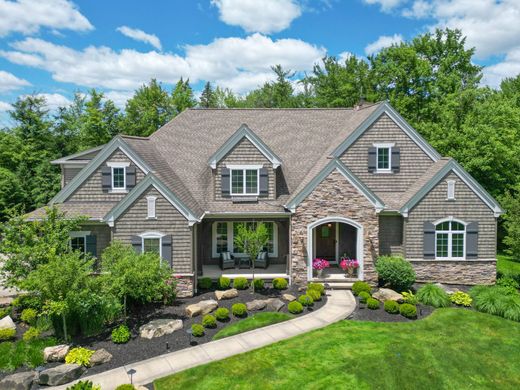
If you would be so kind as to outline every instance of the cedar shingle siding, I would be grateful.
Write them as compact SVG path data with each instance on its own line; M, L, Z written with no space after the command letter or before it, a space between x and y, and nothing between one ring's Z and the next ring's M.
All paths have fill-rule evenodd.
M82 170L83 166L79 167L63 167L62 177L63 179L63 186L68 184L78 173Z
M403 220L402 216L395 216L379 215L379 251L380 255L394 255L403 256Z
M114 230L114 239L130 244L132 236L136 236L146 232L158 232L172 236L172 262L174 271L180 273L189 273L193 272L192 263L192 231L183 215L173 206L154 188L151 188L142 194L140 198L136 201L115 221ZM156 196L156 219L147 219L147 196Z

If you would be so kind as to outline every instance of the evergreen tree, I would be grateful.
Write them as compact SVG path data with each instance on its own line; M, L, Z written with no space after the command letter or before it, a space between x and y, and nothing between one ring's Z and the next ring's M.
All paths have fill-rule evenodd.
M195 107L196 101L194 97L192 88L189 84L189 78L185 81L181 78L177 83L172 93L172 101L176 116L187 108Z
M214 108L218 107L217 102L217 97L215 92L212 87L210 82L208 81L205 85L203 90L201 94L199 106L205 108Z

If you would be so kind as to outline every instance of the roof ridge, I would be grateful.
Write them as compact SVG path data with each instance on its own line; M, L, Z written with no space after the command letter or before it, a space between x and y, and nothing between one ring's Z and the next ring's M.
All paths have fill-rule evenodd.
M136 136L132 135L120 134L118 135L122 138L136 139L143 140L149 140L150 138L151 137Z

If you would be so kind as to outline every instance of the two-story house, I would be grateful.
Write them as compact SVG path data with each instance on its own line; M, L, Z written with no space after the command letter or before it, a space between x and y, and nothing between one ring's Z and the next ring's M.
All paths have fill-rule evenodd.
M71 245L99 257L111 240L120 240L132 245L138 251L156 251L178 276L180 295L192 294L201 275L216 278L222 274L251 276L252 270L241 262L223 270L219 267L222 254L230 252L236 260L244 256L233 244L238 223L265 223L269 233L267 268L255 270L255 276L264 278L287 277L293 284L317 279L312 269L312 259L326 258L331 264L320 279L332 282L346 281L345 273L338 267L341 256L359 259L360 266L355 278L374 283L378 280L374 265L380 254L401 255L414 266L419 280L469 284L491 283L495 280L497 220L502 211L497 202L453 159L442 158L387 102L350 109L188 109L149 137L117 136L108 144L54 161L61 165L63 189L49 202L70 215L87 215L89 222L71 236ZM29 218L41 218L43 209L30 213Z

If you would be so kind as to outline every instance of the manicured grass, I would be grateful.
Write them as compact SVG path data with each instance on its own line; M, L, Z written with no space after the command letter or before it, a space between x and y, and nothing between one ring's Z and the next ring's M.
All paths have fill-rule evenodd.
M213 340L216 340L252 330L288 320L292 318L292 316L288 314L284 313L272 312L264 312L262 313L258 313L250 317L230 325L224 328L214 335Z
M53 338L46 338L44 339L39 339L28 342L21 340L14 342L4 342L0 343L0 370L7 371L12 371L19 367L25 365L32 368L40 365L44 363L43 356L43 348L50 346L57 345L57 341Z
M503 255L497 255L497 270L500 274L505 275L518 275L517 279L520 279L520 262L512 260L511 256Z
M387 323L342 321L322 329L256 350L203 366L196 367L172 376L158 380L154 383L157 390L178 388L201 389L305 389L353 388L360 389L415 389L520 388L520 323L464 309L447 308L437 310L426 319L407 323Z

